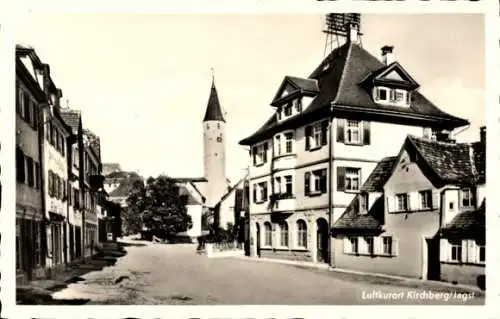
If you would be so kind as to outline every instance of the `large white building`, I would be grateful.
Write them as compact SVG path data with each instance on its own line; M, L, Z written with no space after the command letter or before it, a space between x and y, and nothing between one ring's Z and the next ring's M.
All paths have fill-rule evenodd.
M305 78L286 76L279 87L271 104L275 113L253 134L239 143L251 147L250 188L250 233L253 256L332 263L333 247L329 229L344 211L377 164L382 158L396 154L408 134L429 138L448 135L456 128L467 125L468 121L443 112L418 91L419 85L396 59L391 46L384 46L379 59L366 51L361 44L358 24L352 23L347 26L346 42L334 49L309 76Z

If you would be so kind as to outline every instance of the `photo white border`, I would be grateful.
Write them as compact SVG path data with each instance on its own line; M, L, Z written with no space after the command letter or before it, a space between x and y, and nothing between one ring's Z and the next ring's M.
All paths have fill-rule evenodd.
M500 199L496 190L500 189L499 172L496 163L500 163L500 153L498 149L500 133L500 109L499 105L500 87L499 75L500 65L500 51L499 47L500 29L498 0L468 1L425 1L417 0L395 1L362 1L350 0L328 1L304 0L266 0L256 1L234 0L216 0L140 1L128 2L115 0L99 1L87 1L83 4L74 4L67 1L41 1L31 0L8 7L11 11L0 9L0 89L0 136L1 146L0 155L2 190L2 203L0 215L0 227L2 238L0 249L1 271L1 285L0 296L2 303L1 318L121 318L129 317L144 318L326 318L356 318L375 315L380 311L385 317L402 318L433 318L437 317L466 318L490 318L499 316L495 306L500 300L499 248L488 249L486 273L487 283L486 306L318 306L55 306L15 306L14 234L15 222L15 175L14 164L15 129L14 124L14 86L14 40L15 28L19 15L13 14L20 11L47 12L106 12L172 14L222 14L226 13L245 14L253 13L266 14L284 13L295 14L323 14L331 12L390 13L485 13L486 61L486 124L488 128L487 139L487 200L487 243L497 243L500 239L500 213L492 207L499 207Z

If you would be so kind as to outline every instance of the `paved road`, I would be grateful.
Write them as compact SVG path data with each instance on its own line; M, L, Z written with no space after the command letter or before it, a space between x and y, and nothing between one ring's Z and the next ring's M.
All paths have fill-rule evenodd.
M159 305L176 304L193 305L224 304L228 305L243 304L320 305L385 304L484 304L484 297L476 296L465 302L455 297L452 289L446 291L452 295L448 301L443 300L444 294L436 302L437 290L432 295L426 290L427 296L412 297L407 294L424 291L396 285L384 279L370 280L357 276L321 270L300 268L295 266L238 259L209 259L205 256L196 254L194 245L169 245L148 243L143 247L133 246L127 247L128 254L120 259L114 266L84 276L85 281L72 284L65 289L54 294L54 298L91 298L90 304L138 304ZM392 298L387 299L388 293L392 293ZM378 295L370 299L370 293Z

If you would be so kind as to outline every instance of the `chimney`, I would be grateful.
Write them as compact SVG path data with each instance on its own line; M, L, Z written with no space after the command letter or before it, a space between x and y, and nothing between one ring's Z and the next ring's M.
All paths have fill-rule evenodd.
M56 89L55 99L54 103L54 107L59 110L60 110L61 106L60 104L60 100L62 96L62 90L60 89Z
M359 28L358 24L354 23L355 22L351 22L346 25L347 33L347 41L353 43L357 43L358 41L359 32Z
M480 126L480 140L481 144L485 145L486 141L486 126L482 126L481 128Z
M395 47L386 45L381 48L382 56L382 60L385 65L388 65L394 62L395 60L393 53L393 50L394 48Z

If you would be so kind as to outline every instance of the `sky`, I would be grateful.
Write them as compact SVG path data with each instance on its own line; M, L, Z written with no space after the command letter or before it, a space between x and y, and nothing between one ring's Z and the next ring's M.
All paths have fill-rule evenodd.
M249 162L248 151L237 143L258 129L274 111L270 103L285 75L307 77L323 59L325 46L324 15L242 15L162 15L118 13L91 14L87 13L29 13L18 25L16 42L33 47L43 62L50 64L52 80L63 92L63 104L82 111L83 125L101 137L102 162L118 162L123 169L136 171L145 176L156 176L163 173L175 177L203 177L203 142L202 122L210 91L213 67L219 98L226 115L226 157L228 177L234 182L242 177ZM362 45L368 51L379 58L381 46L393 44L395 57L420 85L420 91L442 110L471 121L471 127L456 137L460 141L476 141L479 137L479 127L485 124L485 66L484 17L478 14L430 14L400 15L361 14Z

